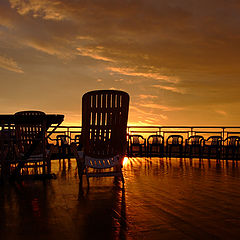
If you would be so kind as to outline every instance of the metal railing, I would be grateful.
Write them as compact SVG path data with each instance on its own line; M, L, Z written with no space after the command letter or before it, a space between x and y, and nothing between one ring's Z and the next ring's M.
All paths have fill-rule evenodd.
M222 140L221 143L220 150L221 158L224 157L225 146L226 142L224 141L227 137L232 136L238 136L240 139L240 126L127 126L127 132L128 136L131 135L141 135L145 139L146 139L151 135L160 135L164 137L163 150L161 150L164 156L168 156L167 145L167 138L171 135L180 135L183 137L182 150L182 156L186 156L186 152L187 148L185 145L185 141L191 136L200 135L205 139L211 136L221 136ZM75 141L75 136L81 134L81 126L60 126L51 136L50 143L57 144L57 135L61 135L65 134L68 138L69 143ZM141 149L142 156L148 156L148 145L146 140L145 141L145 146L143 146L144 150ZM127 152L128 156L131 156L131 144L129 140L128 145L128 150ZM240 156L240 146L238 141L238 152L239 152L238 156ZM203 145L201 151L204 152L205 147ZM53 130L50 127L49 131ZM205 153L205 157L207 156ZM202 156L204 157L203 153Z
M208 138L210 136L217 135L222 137L222 139L226 139L229 136L234 136L232 135L240 136L240 126L127 126L127 132L129 135L140 134L146 139L149 135L162 135L166 139L169 135L176 134L182 135L184 139L186 139L191 136L198 135L202 135L204 138ZM77 135L81 134L81 126L59 126L55 132L50 136L50 140L55 141L57 135L64 134L68 136L73 142L76 134ZM52 128L51 126L48 132L51 132Z

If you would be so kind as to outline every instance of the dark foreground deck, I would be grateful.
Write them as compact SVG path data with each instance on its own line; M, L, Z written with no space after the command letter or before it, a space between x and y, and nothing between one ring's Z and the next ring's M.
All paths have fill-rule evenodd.
M1 185L0 190L0 239L22 239L26 240L33 239L128 239L239 239L240 235L240 168L235 161L221 162L193 159L166 159L154 158L150 159L140 158L130 158L124 166L125 187L122 191L120 182L114 182L113 178L91 179L89 192L87 190L85 177L82 190L79 185L75 161L73 159L70 165L53 161L52 170L57 174L57 179L38 181L29 180Z

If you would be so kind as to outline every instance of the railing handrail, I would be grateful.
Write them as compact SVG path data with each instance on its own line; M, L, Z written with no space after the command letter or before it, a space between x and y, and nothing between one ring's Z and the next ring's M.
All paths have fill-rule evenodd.
M137 133L145 135L153 134L160 135L168 135L172 133L180 133L187 134L187 137L195 135L199 133L202 134L207 135L216 133L221 135L223 139L224 139L231 134L239 134L240 136L240 126L204 126L206 125L201 126L197 125L193 126L180 125L158 126L157 125L151 126L134 126L129 125L128 127L127 125L127 130L128 134L137 134ZM74 125L75 126L67 125L60 125L55 132L55 135L59 133L63 133L63 132L70 137L74 136L74 134L81 133L81 130L82 126L78 126ZM235 129L239 129L239 133L237 130ZM50 129L52 128L54 127L50 127ZM230 131L233 130L235 131Z

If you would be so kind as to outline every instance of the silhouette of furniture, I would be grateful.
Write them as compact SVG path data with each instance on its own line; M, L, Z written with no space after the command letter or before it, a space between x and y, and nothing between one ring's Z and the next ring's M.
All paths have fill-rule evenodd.
M81 134L77 134L76 136L75 134L74 141L75 145L76 144L78 152L79 151L81 151L83 147L82 136Z
M7 160L7 159L15 157L13 155L13 129L2 129L0 132L0 170L1 168L0 175L2 180L6 180L5 179L9 174L9 170L10 170L8 161Z
M166 145L166 150L167 156L171 158L172 154L172 150L175 149L174 154L178 153L178 156L181 157L182 157L183 151L183 137L180 135L171 135L167 138Z
M199 135L193 135L195 136L190 136L189 138L185 140L185 156L193 157L194 156L199 155L197 156L202 157L202 142L204 139L204 137Z
M77 147L75 143L71 145L72 148L77 160L78 170L80 181L82 181L82 176L85 169L88 184L89 185L89 177L104 177L113 176L120 177L124 184L124 180L122 172L122 165L127 145L126 136L128 114L129 102L129 96L126 92L114 90L100 90L98 91L92 91L85 94L82 99L82 130L83 152L78 151L76 157L76 151ZM107 168L110 171L106 171Z
M146 139L141 135L129 135L129 152L130 156L141 156L145 155L146 151Z
M64 134L60 134L62 135L57 135L56 138L56 146L58 150L58 154L60 159L62 158L62 159L66 158L70 158L70 145L71 139L68 135Z
M150 135L147 139L147 156L159 156L163 157L164 155L164 137L161 135Z
M7 168L4 175L7 175L10 170L10 165L15 165L15 169L14 173L12 177L19 174L21 170L29 160L36 161L36 155L34 158L30 155L34 155L40 148L43 131L48 136L44 136L45 139L49 137L63 121L64 115L45 114L41 112L35 111L25 111L20 113L5 115L0 115L0 124L3 131L9 131L11 136L9 143L9 149L6 160ZM35 135L30 133L32 126L37 127L35 131L39 131L39 133ZM26 164L25 170L31 167L27 165L37 165L41 162L43 165L43 161L38 162L37 160L36 164L32 163ZM47 134L46 132L52 124L56 124ZM35 139L30 139L31 135L36 137ZM44 165L46 165L46 161L44 161ZM42 166L42 171L45 170ZM27 137L21 137L22 135ZM37 128L42 128L40 130ZM27 151L22 151L25 149ZM33 113L38 112L35 114Z
M24 161L21 162L20 159L16 160L16 131L16 127L22 125L30 126L32 125L41 124L44 120L46 129L47 131L52 124L54 125L48 133L46 138L50 137L51 135L64 120L64 115L48 114L35 115L21 114L2 114L0 117L0 125L2 129L1 132L2 134L4 131L4 135L8 134L8 138L4 137L4 140L0 141L4 144L4 153L8 153L6 154L1 154L1 163L3 160L5 166L2 170L2 174L7 178L10 173L10 165L16 165L14 174L18 174L22 168L23 165L25 165L25 161L32 153L38 145L38 139L34 140L32 145L25 154L20 158ZM5 159L4 156L5 155Z
M215 158L220 159L222 147L222 137L220 136L210 136L210 137L205 140L205 139L202 141L203 145L203 149L204 153L206 149L209 160L211 157L212 156L217 157Z
M35 117L39 117L39 121L30 124L28 123L15 123L15 127L16 145L15 143L16 158L15 163L19 163L18 167L23 168L42 168L42 174L45 174L45 169L47 165L47 172L50 173L50 158L47 158L46 143L46 122L45 113L38 111L23 111L15 113L16 117L20 116Z
M232 160L233 159L236 159L238 157L239 143L240 137L238 136L230 136L226 138L223 142L223 156L228 160L231 155Z

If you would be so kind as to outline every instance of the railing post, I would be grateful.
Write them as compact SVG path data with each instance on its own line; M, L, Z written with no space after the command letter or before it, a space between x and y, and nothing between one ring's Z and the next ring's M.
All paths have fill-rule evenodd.
M224 141L225 138L225 128L223 126L222 131L222 137Z
M67 128L67 134L65 135L69 136L70 140L71 138L69 128L68 126Z
M191 136L193 136L193 127L191 127Z

